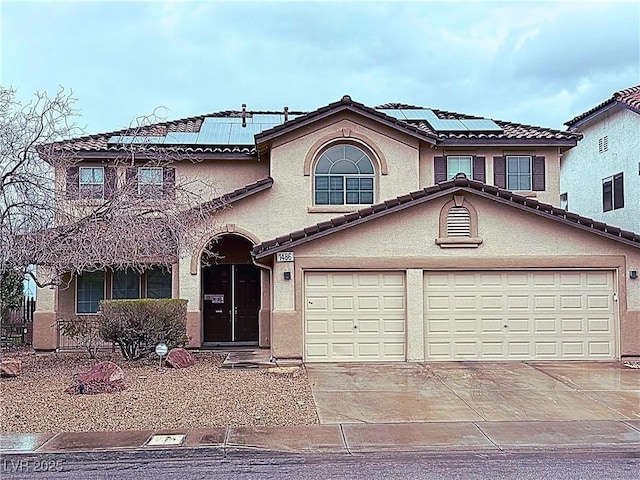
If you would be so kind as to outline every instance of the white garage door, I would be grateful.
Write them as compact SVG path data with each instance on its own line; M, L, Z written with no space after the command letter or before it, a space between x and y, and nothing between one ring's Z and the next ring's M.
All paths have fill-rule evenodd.
M306 272L305 279L305 362L370 361L405 361L405 350L405 288L404 273L395 272Z
M425 272L424 314L425 354L427 360L516 360L545 359L604 360L614 359L616 355L613 272L603 271L511 271L503 272Z

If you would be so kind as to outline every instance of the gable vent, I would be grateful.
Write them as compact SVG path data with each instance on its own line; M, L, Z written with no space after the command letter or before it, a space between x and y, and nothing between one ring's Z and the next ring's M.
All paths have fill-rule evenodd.
M465 207L455 206L450 208L447 215L447 237L471 237L471 224L469 211Z

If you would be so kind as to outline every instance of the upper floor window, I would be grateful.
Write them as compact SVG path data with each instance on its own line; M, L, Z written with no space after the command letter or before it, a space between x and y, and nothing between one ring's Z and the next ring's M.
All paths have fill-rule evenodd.
M316 205L343 205L372 204L374 200L374 186L375 174L372 161L363 151L352 145L337 145L328 149L320 155L315 168L314 177L314 197Z
M450 179L454 178L458 173L464 173L467 178L473 178L473 165L471 156L447 156L447 178Z
M104 186L105 184L104 167L79 167L79 198L96 199L100 199L104 198Z
M618 209L624 207L624 188L623 173L620 173L613 176L603 179L602 191L603 199L603 211L608 211Z
M546 177L545 172L545 157L541 156L513 155L515 156L504 156L494 157L494 185L500 188L505 188L509 190L526 190L541 191L545 190Z
M163 198L163 186L164 182L163 167L140 167L138 170L138 195L149 198Z
M485 167L485 163L486 157L473 155L459 155L455 156L438 156L434 157L434 179L435 183L440 183L455 178L458 173L463 173L467 178L482 182L486 182Z

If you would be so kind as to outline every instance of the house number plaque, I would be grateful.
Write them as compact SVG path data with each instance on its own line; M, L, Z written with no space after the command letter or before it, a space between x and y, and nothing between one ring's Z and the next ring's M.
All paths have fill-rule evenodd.
M205 301L210 301L215 304L223 304L224 302L224 294L205 294L204 297Z
M279 262L293 262L294 260L294 253L292 252L277 252L276 257L276 261Z

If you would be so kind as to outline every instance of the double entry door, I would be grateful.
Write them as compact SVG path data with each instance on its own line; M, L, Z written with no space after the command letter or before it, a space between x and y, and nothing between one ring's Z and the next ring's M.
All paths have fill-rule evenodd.
M224 344L255 344L258 340L258 320L260 305L260 271L257 266L246 264L226 264L203 267L203 339L205 343Z

